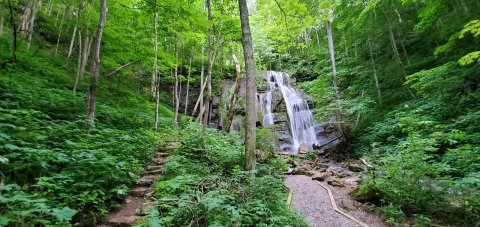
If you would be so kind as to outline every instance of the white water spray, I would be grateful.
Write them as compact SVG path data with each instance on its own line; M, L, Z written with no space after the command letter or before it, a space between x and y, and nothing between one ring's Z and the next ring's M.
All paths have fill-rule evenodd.
M272 94L278 89L281 93L285 102L288 116L289 128L293 143L291 148L292 152L298 152L298 149L301 144L306 144L312 148L312 145L317 143L317 140L314 128L314 123L312 115L307 102L303 99L298 91L291 87L289 79L290 79L289 75L285 73L272 71L266 71L265 74L267 82L267 91L263 94L259 94L263 113L263 126L274 124L274 115L272 112ZM284 78L288 82L284 83Z

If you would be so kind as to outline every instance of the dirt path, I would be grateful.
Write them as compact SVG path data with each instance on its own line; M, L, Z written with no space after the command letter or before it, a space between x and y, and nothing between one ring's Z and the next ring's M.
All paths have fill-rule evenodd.
M362 226L349 218L341 214L333 209L329 195L327 190L307 176L301 175L292 175L287 177L285 183L292 191L292 207L298 209L303 214L312 227L360 227Z
M153 183L162 175L164 160L167 154L164 152L157 152L154 156L151 163L147 168L147 169L137 181L137 186L133 188L129 191L129 196L126 197L121 207L109 214L105 223L101 226L129 227L135 222L146 218L145 216L149 210L155 206L156 201L153 195Z

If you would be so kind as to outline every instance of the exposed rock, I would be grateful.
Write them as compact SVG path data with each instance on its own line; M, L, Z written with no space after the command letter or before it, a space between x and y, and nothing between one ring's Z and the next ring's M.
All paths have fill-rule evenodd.
M309 144L302 143L304 144L300 144L298 149L298 153L302 154L306 154L306 153L311 151L312 150Z
M332 175L337 177L340 178L344 178L350 175L346 172L340 169L341 170L337 170L329 168L327 171L328 173L328 171L332 173Z
M353 172L361 172L365 170L363 166L359 164L354 163L350 163L349 165L348 163L348 169Z
M344 185L337 179L332 179L327 181L328 184L333 186L336 187L344 187Z
M316 173L316 174L312 176L312 180L323 181L328 177L332 175L329 174L331 173L325 172L321 173Z
M358 185L361 180L361 177L359 176L351 176L353 177L348 177L343 180L344 183L348 185L354 185L354 186Z
M311 170L312 170L312 169L311 165L307 164L303 164L299 166L298 166L295 172L297 174L302 174L304 175Z
M320 168L316 171L321 172L325 172L328 170L325 168Z

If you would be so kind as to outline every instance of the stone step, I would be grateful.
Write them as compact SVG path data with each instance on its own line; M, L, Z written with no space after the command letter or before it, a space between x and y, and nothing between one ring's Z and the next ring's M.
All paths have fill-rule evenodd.
M136 221L145 220L145 218L136 214L138 210L146 200L144 198L134 197L128 196L124 201L121 208L108 216L105 224L108 226L119 227L129 227L133 225Z
M163 165L151 165L147 167L147 171L158 170L163 170L164 166L163 168Z
M163 174L163 169L158 169L156 170L152 170L145 172L142 174L143 176L152 175L158 175Z
M144 197L148 196L148 194L152 191L151 188L147 187L134 187L136 188L132 188L129 192L130 195L137 197Z
M142 204L141 205L136 211L136 215L140 216L144 216L148 215L149 211L155 207L157 203L156 201L147 201Z
M145 175L138 179L137 184L137 185L147 187L153 184L153 182L159 178L161 176L159 175Z
M163 158L167 156L169 154L165 152L158 152L156 153L155 153L154 157L157 158Z
M165 158L163 157L154 157L151 162L152 164L159 165L163 165L165 162Z

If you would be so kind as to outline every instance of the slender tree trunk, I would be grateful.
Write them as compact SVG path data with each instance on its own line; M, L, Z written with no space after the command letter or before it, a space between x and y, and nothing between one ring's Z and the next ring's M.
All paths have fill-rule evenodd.
M249 20L249 14L246 0L239 0L240 17L242 32L242 44L245 58L246 74L246 118L245 141L245 167L247 170L251 170L255 169L256 161L256 119L257 115L256 108L256 85L255 70L252 41Z
M198 108L202 98L200 97L203 95L203 91L205 90L207 83L206 83L207 81L206 80L202 86L201 84L199 97L196 102L196 103L192 112L192 118L195 114L197 109ZM202 110L201 110L202 108L200 107L200 111L199 115L198 115L196 120L198 121L199 117L202 116Z
M333 84L335 92L336 99L340 104L341 99L339 86L338 82L335 57L335 52L333 40L333 35L331 26L331 22L329 19L326 23L327 37L328 41L328 45L330 56L331 63L332 67L333 77ZM339 109L337 112L336 117L338 122L341 122L343 119L343 108L339 103ZM346 140L348 136L346 130L346 128L340 123L338 123L338 127L344 139Z
M65 11L67 10L64 10L61 20L59 28L59 34L57 40L55 51L55 57L58 53L59 45L62 33L62 30L64 22L65 16Z
M151 89L152 95L155 99L155 109L154 122L154 126L155 130L158 130L159 104L159 91L160 81L158 73L158 66L157 62L158 54L158 25L157 4L157 0L155 0L154 13L154 59L151 85Z
M206 146L205 141L206 127L207 129L210 114L210 110L212 95L212 82L213 52L213 44L212 46L213 38L213 25L211 25L209 30L208 45L208 49L207 78L208 91L207 98L205 105L203 120L203 127L202 131L204 136L204 142L203 140L204 146L205 147ZM210 21L211 23L212 17L211 4L211 0L206 0L207 5L208 17L208 21Z
M238 98L238 94L240 90L242 82L242 76L240 68L240 63L235 55L233 55L232 58L233 63L234 63L236 75L236 85L233 93L230 99L229 109L225 123L223 127L223 131L225 132L229 132L234 115Z
M94 46L92 58L92 65L91 67L92 75L88 92L87 111L87 115L91 122L94 123L94 117L96 106L96 92L100 74L100 56L101 42L107 14L107 0L101 0L100 15Z
M405 58L407 62L408 67L409 66L411 65L406 49L401 38L398 40L400 40L400 44L404 54Z
M69 61L69 59L71 56L73 52L73 49L75 41L77 30L77 24L74 28L72 35L72 36L69 49L66 61L67 65Z
M177 44L175 46L175 54L177 63L175 66L175 70L174 74L175 78L175 84L174 89L175 87L174 94L175 104L174 119L174 123L175 121L178 125L179 104L180 102L179 92L180 94L179 87L179 83L178 68L178 64L179 58L178 60L179 48Z
M21 20L20 27L20 33L18 34L24 38L28 38L31 20L35 5L35 1L33 0L28 0L22 8L23 8L23 13L20 19Z
M189 98L190 80L191 73L192 63L194 56L194 52L192 48L192 52L189 64L189 69L187 77L187 85L186 89L185 104L184 115L187 115L188 104Z
M83 61L82 56L83 56L83 52L82 39L81 30L78 30L78 34L79 50L77 68L77 72L75 82L73 88L73 94L76 95L76 92L79 81L80 81L81 71Z
M57 13L55 20L55 22L54 26L57 27L57 23L60 15L60 12L63 10L58 10ZM65 12L68 10L64 9L63 11L63 15L65 15Z
M202 86L200 92L199 98L200 112L197 118L197 121L199 121L203 115L204 107L204 92L205 86ZM200 83L201 85L205 83L206 84L207 82L204 77L204 45L202 42L202 60L201 75L201 79ZM193 112L197 111L196 110L196 108L195 108Z
M16 63L16 59L17 43L17 25L15 22L14 14L14 10L12 5L11 0L8 0L9 11L10 15L10 22L12 26L12 48L12 63Z
M370 39L369 38L368 43L370 56L372 64L374 78L377 91L378 98L379 100L379 104L381 107L382 103L382 99L381 90L379 85L379 81L377 75L375 63L374 56L373 54L372 47Z
M41 7L42 1L43 0L38 0L38 2L34 1L33 5L32 14L30 18L28 33L28 37L27 48L28 50L30 48L32 36L34 31L34 25L38 9Z
M0 39L3 35L4 23L4 8L2 8L4 7L0 8Z
M155 54L154 63L154 69L152 73L151 86L151 92L153 97L155 97L157 93L156 90L157 85L156 84L157 79L156 79L158 72L157 60L158 56L158 22L157 5L157 1L155 1L155 5L154 20L154 50Z
M354 129L357 128L358 125L360 121L361 114L362 113L358 112L356 117L355 126L354 124ZM361 96L362 97L364 97L365 91L366 90L362 89Z

